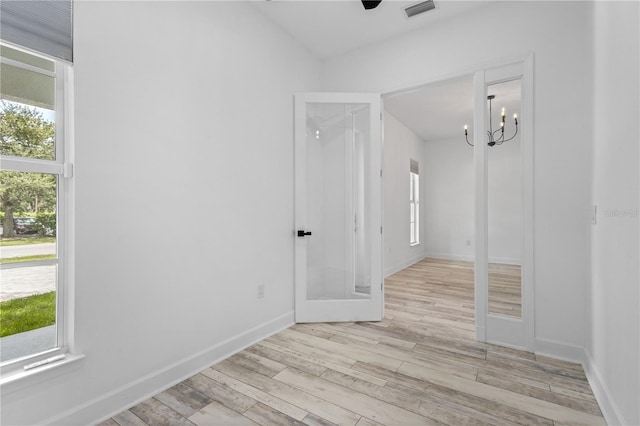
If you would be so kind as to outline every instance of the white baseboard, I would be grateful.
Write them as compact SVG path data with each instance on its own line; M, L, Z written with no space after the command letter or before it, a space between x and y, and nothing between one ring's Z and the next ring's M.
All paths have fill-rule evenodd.
M95 424L103 421L198 373L216 363L294 324L294 312L289 312L207 349L183 359L160 370L156 371L76 407L72 408L45 422L47 424Z
M632 423L625 420L616 403L610 397L611 393L606 384L602 379L602 376L588 352L585 352L585 361L582 365L592 390L607 424L612 426L617 425L628 425Z
M585 360L585 352L583 347L547 339L535 338L535 353L539 355L545 356L574 363L584 364Z
M447 253L428 253L424 256L427 258L432 258L450 260L474 261L474 255L462 255ZM489 263L495 263L513 265L521 265L521 260L518 258L513 258L489 257Z
M489 257L488 261L490 262L488 263L493 263L511 265L521 265L521 259L517 258L509 258L493 257Z
M414 264L429 256L422 254L419 255L388 268L385 268L384 273L385 278L398 272L405 268Z
M474 256L472 255L462 255L447 253L427 253L426 255L425 253L425 258L430 258L450 260L475 261L474 260Z
M630 423L625 420L616 404L610 397L611 393L603 380L601 374L594 363L592 359L583 347L568 344L550 340L537 338L535 344L535 353L541 355L576 363L582 364L585 374L604 417L607 425L626 425Z

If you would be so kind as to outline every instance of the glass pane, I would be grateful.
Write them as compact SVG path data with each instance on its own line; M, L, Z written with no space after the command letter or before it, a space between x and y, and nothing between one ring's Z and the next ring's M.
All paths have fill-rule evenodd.
M520 136L514 115L520 116L521 100L521 80L517 80L488 86L488 95L496 96L491 100L490 108L492 112L490 124L492 128L488 149L488 256L489 260L488 271L488 287L489 313L519 318L522 314L521 286L522 230L522 158ZM500 126L504 121L504 133ZM495 144L491 145L491 136Z
M410 201L413 201L414 199L414 178L412 173L410 173Z
M330 104L312 103L307 105L307 177L308 229L312 234L307 241L307 299L312 300L358 299L369 298L371 282L371 249L370 238L372 231L369 214L372 210L369 206L370 200L368 182L370 174L370 110L368 105L356 104Z
M5 361L51 349L57 346L56 317L56 288L57 266L52 264L47 266L21 267L2 270L0 282L0 361Z
M57 176L48 174L5 171L0 171L0 234L0 265L1 269L0 284L0 359L4 361L56 347L56 301L57 257L56 253L57 191ZM24 263L37 261L49 263L41 266Z
M6 63L0 63L0 127L1 137L0 154L31 158L51 160L55 159L55 97L56 93L55 78L51 74L55 69L55 63L51 61L3 46L1 50L2 57L33 67L42 69L43 73Z
M37 159L55 160L55 114L53 110L49 110L38 107L10 101L2 100L0 104L0 154Z

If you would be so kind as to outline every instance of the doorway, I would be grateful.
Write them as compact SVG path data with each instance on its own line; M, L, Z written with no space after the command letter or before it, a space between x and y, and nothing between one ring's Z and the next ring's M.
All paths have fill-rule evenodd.
M434 287L430 291L458 292L462 301L471 294L471 304L475 309L473 320L477 340L529 350L533 349L532 211L531 93L531 58L524 61L390 93L384 96L385 124L384 140L385 144L385 277L413 264L409 274L427 274L421 278ZM420 247L409 244L401 227L412 218L397 207L403 203L397 192L415 159L410 155L418 155L420 164L421 206ZM462 304L451 311L459 313L460 317L446 319L468 321L469 313ZM456 288L461 280L467 280L469 285ZM466 276L459 274L462 270L474 271ZM442 317L442 313L434 310L435 317Z

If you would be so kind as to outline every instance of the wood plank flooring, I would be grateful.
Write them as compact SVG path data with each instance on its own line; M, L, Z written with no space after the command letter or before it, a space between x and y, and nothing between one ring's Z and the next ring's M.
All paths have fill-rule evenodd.
M488 304L490 313L503 315L520 318L522 313L521 296L521 267L517 265L490 263L488 267Z
M471 263L426 259L386 279L385 284L386 311L384 321L374 323L298 324L262 341L101 424L105 426L168 425L302 425L317 426L340 425L374 426L383 425L604 425L604 420L581 367L577 365L507 348L475 342L474 335L473 267Z

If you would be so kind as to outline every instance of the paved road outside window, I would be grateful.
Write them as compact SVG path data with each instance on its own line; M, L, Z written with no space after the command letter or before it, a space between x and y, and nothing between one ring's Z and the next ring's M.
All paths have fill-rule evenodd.
M25 268L15 267L2 269L0 276L0 301L10 300L53 291L56 289L56 265L48 265L46 266L24 267ZM55 243L38 244L0 247L0 257L5 258L50 254L55 254L56 247Z

